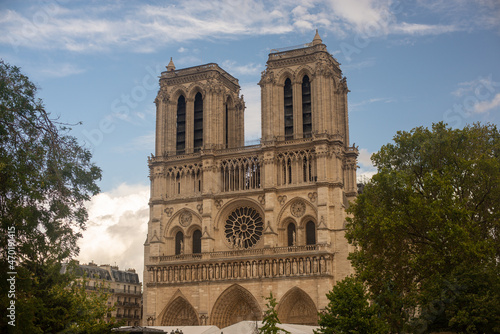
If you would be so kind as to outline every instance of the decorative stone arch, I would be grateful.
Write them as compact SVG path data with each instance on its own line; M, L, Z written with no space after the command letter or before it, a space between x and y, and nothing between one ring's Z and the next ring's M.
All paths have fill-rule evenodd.
M317 326L318 317L317 316L318 311L316 306L310 296L303 290L297 287L293 287L282 297L278 305L277 314L278 312L278 317L281 323L308 325Z
M226 106L227 104L229 108L234 108L235 106L235 98L231 95L233 94L228 93L226 94L225 95L224 102L223 102Z
M160 314L159 317L161 320L161 326L200 326L199 317L196 311L189 301L185 298L183 294L178 290L174 295L171 300Z
M202 220L200 215L194 211L188 208L184 208L179 210L174 214L172 216L167 222L165 229L165 236L166 238L175 236L177 230L173 231L176 227L184 232L188 228L192 225L202 226ZM191 216L191 220L189 219L189 215Z
M177 86L172 89L171 97L171 101L176 105L177 105L177 102L180 96L183 95L187 100L187 92L184 86Z
M283 87L285 83L285 81L288 77L291 80L292 84L292 86L295 81L295 76L293 72L290 69L286 68L285 68L278 73L276 83L278 86Z
M249 291L237 284L234 284L225 290L218 298L213 306L210 318L210 323L220 328L223 328L244 320L262 320L262 311L256 299Z
M313 244L317 244L318 236L318 222L316 218L310 215L306 215L301 219L300 223L300 227L302 231L304 231L303 235L302 236L301 244L307 245L308 244L312 245ZM311 221L314 227L314 231L310 231L315 234L312 236L314 240L314 242L308 243L309 238L310 238L308 229L308 225Z
M279 237L278 238L281 246L287 246L288 244L287 227L289 222L293 221L296 225L296 245L305 245L305 227L304 218L307 217L315 222L317 227L317 208L307 200L300 197L295 197L286 203L281 210L277 217L278 224L277 228Z
M188 88L188 92L186 98L194 101L196 94L199 93L202 95L202 99L204 100L206 95L204 87L199 83L197 81L196 83L192 83Z
M308 76L311 83L313 82L314 74L314 69L311 67L307 65L305 65L300 67L295 71L295 75L294 76L298 82L302 82L304 76L306 75Z
M297 218L303 219L301 218L305 216L309 215L313 217L317 217L317 209L310 201L305 199L301 197L294 197L287 202L280 211L277 217L278 224L278 228L283 228L284 220L290 217L291 218L297 221ZM292 215L291 208L293 204L301 200L305 205L304 213L300 216L296 216Z
M318 224L317 217L310 214L305 214L298 222L299 227L301 228L305 228L307 223L307 222L311 221L315 223L316 227Z
M214 220L216 229L223 229L224 224L227 217L234 209L240 206L251 206L255 208L264 219L264 211L260 203L254 199L248 198L239 198L231 200L224 204L216 215Z

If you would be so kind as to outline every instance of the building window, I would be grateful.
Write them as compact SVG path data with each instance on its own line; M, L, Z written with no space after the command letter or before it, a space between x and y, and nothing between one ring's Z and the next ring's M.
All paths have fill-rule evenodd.
M186 123L186 104L184 96L181 95L178 99L177 106L177 117L176 150L177 154L181 154L185 153Z
M230 214L226 220L225 231L226 240L235 248L240 249L245 249L253 247L260 239L263 233L263 220L258 212L253 207L238 207Z
M296 244L296 228L294 223L289 223L287 229L287 239L288 243L286 244L290 247L291 246L295 246Z
M309 221L306 225L306 244L308 245L312 245L316 244L316 230L315 223L311 221Z
M224 132L224 140L225 148L228 148L229 146L229 114L227 102L225 106L224 119L225 125L223 130Z
M308 76L304 76L302 83L302 109L303 131L303 138L307 138L311 137L312 133L312 126L311 103L311 91L310 82Z
M194 106L194 151L196 152L200 150L203 145L203 99L201 93L197 93L195 97Z
M195 230L193 234L193 242L192 249L194 254L199 253L201 253L201 238L202 234L200 230Z
M284 87L284 116L285 136L285 140L293 139L293 96L291 80L290 79L286 79Z
M183 232L178 231L175 237L175 255L178 255L183 254L184 248Z

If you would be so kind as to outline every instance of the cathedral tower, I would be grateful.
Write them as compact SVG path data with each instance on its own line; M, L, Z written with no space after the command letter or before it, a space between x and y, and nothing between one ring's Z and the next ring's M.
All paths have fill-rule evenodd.
M150 216L145 246L144 301L144 324L167 325L216 325L221 329L242 320L261 320L265 305L265 298L272 292L278 302L278 315L282 323L317 324L317 312L329 304L326 295L335 283L352 272L348 259L349 245L344 237L345 209L356 195L356 167L357 149L349 145L347 106L347 84L338 65L317 33L312 42L298 47L271 51L260 82L262 97L262 137L260 145L244 147L243 126L244 101L240 95L238 81L215 63L177 70L171 60L160 78L160 89L156 100L157 114L155 155L149 159L151 185Z

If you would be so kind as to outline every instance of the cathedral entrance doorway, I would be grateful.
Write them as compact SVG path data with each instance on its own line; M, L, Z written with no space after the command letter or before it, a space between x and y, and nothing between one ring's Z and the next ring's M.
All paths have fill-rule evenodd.
M250 292L239 285L236 284L225 290L218 298L213 308L211 318L211 324L220 328L224 328L233 324L246 320L262 320L262 312L256 300Z
M165 311L162 319L161 326L196 326L200 325L198 319L198 317L195 310L191 304L183 298L179 296L172 301L167 307Z

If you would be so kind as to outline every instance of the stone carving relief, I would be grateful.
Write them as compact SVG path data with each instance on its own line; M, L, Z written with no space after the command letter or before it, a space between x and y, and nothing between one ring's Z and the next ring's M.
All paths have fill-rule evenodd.
M165 208L164 211L168 217L171 217L174 211L173 207L169 207L171 208Z
M190 212L186 211L185 211L181 213L179 217L179 224L184 227L186 227L190 225L192 221L192 215Z
M301 200L297 200L292 204L290 209L292 215L298 218L302 217L304 215L306 208L306 207L305 203Z
M265 195L259 195L258 198L259 202L263 205L265 205Z

